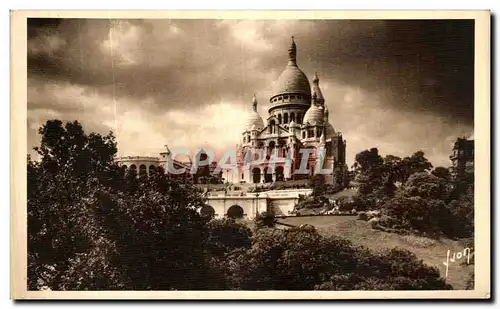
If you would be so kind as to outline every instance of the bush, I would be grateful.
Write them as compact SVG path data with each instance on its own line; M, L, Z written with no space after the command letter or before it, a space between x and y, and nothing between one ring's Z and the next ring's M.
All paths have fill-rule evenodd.
M275 226L276 222L275 216L270 212L262 212L264 213L259 213L254 219L254 221L255 229L259 229L267 227L269 228Z
M367 221L368 219L368 215L365 213L367 212L361 211L357 213L359 214L358 215L357 219L360 220L362 220Z
M324 207L328 207L329 205L329 201L326 197L322 196L315 197L313 196L308 196L301 201L295 206L297 210L302 209L312 209Z
M355 205L353 201L349 201L341 200L339 204L339 211L349 211L349 212L355 209Z
M389 228L393 228L398 222L395 218L388 216L382 215L384 216L381 216L379 221L379 225Z
M451 289L439 275L439 271L426 265L409 251L397 249L383 251L379 253L375 253L363 247L354 246L351 242L339 237L325 237L319 234L313 227L305 226L286 230L276 229L263 229L256 232L253 239L251 249L244 251L239 251L232 259L234 263L232 282L238 285L238 289L251 290L351 290L361 289L368 290L391 290L418 289L422 290Z
M210 253L216 256L222 256L235 249L244 248L250 248L252 232L245 224L237 222L235 220L229 218L219 219L211 220L206 226L208 235L207 242Z
M374 217L372 218L368 221L373 229L374 228L375 228L379 226L379 222L380 220L378 218Z

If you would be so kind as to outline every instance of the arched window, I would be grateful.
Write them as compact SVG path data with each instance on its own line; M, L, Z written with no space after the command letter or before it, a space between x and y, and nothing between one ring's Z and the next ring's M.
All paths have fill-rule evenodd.
M294 121L295 123L295 113L292 112L290 115L290 121Z
M142 164L141 164L139 168L139 175L142 176L147 176L147 169L146 165Z
M284 168L282 166L278 166L276 169L276 181L284 181Z
M276 143L273 141L272 140L269 144L268 148L270 152L271 153L274 149L276 147Z
M284 113L284 122L285 124L288 123L288 113Z
M302 138L305 138L306 137L306 133L304 130L302 133Z
M149 171L150 175L156 173L156 166L152 165L149 166Z
M282 124L282 115L280 114L278 114L278 123L281 124Z
M298 124L302 124L302 115L303 114L299 113L297 115L297 122Z
M254 168L252 171L253 178L252 176L253 183L260 183L261 179L261 173L259 168Z
M264 168L264 179L266 183L269 183L273 181L272 178L272 171L269 167L265 167L267 168Z
M274 133L275 129L275 124L276 126L275 120L271 120L270 122L269 133L272 134Z

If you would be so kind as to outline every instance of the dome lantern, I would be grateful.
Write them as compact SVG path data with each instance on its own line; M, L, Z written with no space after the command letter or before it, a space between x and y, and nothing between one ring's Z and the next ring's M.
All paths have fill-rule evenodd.
M289 57L289 61L288 65L296 65L296 55L297 51L296 46L293 35L291 38L291 45L288 51Z
M252 110L246 121L245 126L245 130L248 131L258 129L263 129L264 127L264 122L257 110L257 105L258 103L255 94L254 95L252 99Z
M311 86L307 77L300 69L297 65L296 57L297 55L297 47L293 37L292 38L291 45L288 50L288 62L285 68L273 85L272 90L272 94L270 98L270 101L273 105L271 109L275 107L294 103L304 105L309 105L309 101L311 93ZM287 95L293 95L293 98L288 97Z
M316 93L317 97L317 101L318 103L323 105L325 101L321 90L319 86L319 79L317 74L316 72L313 81L313 91Z
M252 104L252 108L253 112L257 112L257 103L258 105L257 100L255 94L253 95Z

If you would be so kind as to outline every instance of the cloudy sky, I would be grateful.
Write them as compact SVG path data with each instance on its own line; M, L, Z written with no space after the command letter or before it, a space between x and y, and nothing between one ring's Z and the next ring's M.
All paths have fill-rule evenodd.
M252 95L257 94L260 115L266 118L272 85L286 65L290 36L294 35L297 45L299 66L311 80L317 70L334 129L343 132L347 145L347 159L350 166L357 152L377 146L382 154L405 156L422 149L434 165L448 165L451 148L457 136L473 136L473 49L473 21L418 21L246 20L181 20L29 19L28 24L28 148L34 147L39 141L37 130L47 119L80 120L87 130L105 133L112 130L117 137L120 155L157 155L166 143L172 147L209 147L218 153L238 143L246 115L251 109Z

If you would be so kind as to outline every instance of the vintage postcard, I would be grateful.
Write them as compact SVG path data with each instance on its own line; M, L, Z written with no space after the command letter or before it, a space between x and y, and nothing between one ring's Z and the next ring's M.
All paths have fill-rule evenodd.
M490 298L490 12L486 11L127 11L16 11L11 13L12 142L11 269L12 299L305 299Z

